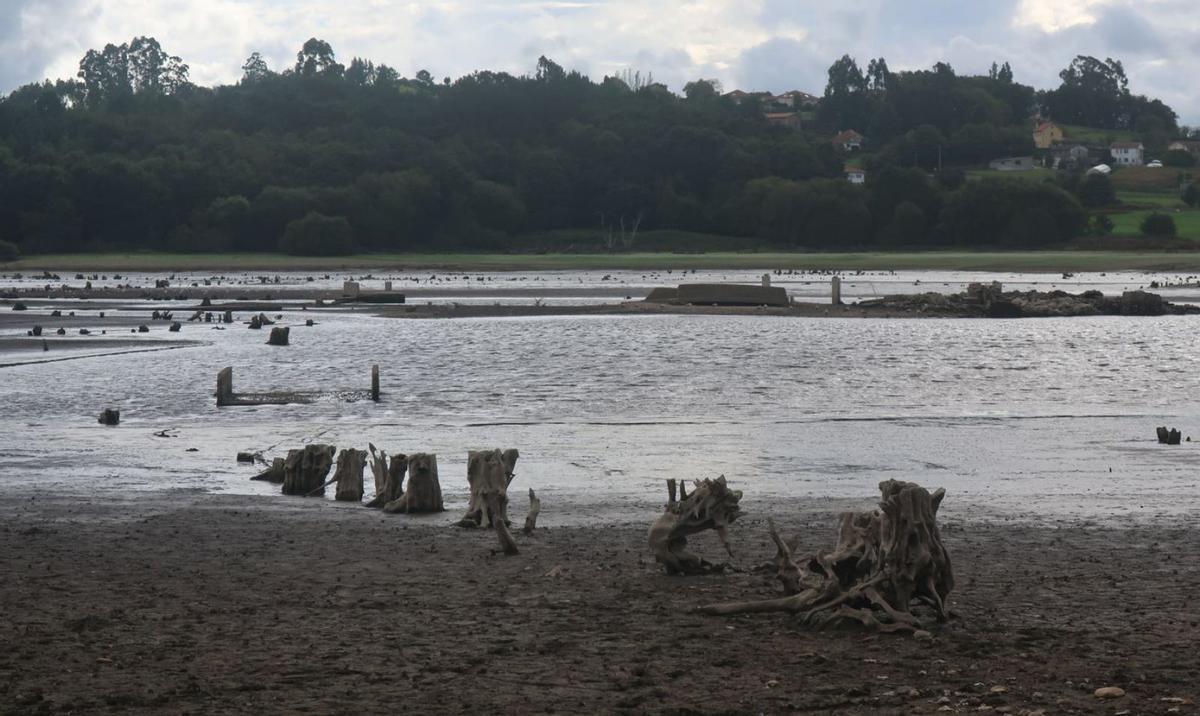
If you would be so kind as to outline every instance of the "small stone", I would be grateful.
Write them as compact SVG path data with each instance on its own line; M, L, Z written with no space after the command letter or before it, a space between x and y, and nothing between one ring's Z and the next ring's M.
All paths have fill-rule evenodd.
M774 679L768 680L765 684L767 688L777 688L779 685L779 681Z
M1119 687L1110 686L1106 687L1097 688L1094 693L1094 697L1102 699L1114 699L1123 697L1126 693L1125 690Z
M1008 689L1002 685L998 685L991 687L990 692L994 694L1000 694L1007 693Z
M913 638L918 641L930 641L933 639L933 635L931 632L924 630L917 630L913 632Z

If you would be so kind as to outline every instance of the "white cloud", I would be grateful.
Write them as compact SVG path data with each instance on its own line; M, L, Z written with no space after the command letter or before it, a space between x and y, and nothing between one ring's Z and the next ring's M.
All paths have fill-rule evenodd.
M540 54L596 77L629 68L650 72L676 90L692 78L715 77L731 88L822 91L826 66L846 52L864 62L882 55L893 69L917 69L945 59L962 72L982 72L994 61L1011 61L1019 80L1043 88L1057 85L1057 73L1077 53L1117 57L1125 61L1134 91L1168 99L1185 120L1200 124L1200 99L1179 78L1200 76L1200 3L1177 0L993 0L863 0L852 7L817 0L319 0L0 0L0 93L45 77L72 77L85 50L150 34L191 66L193 80L204 85L237 81L244 57L260 50L276 70L293 63L297 48L311 35L328 40L345 62L356 55L390 64L406 76L427 68L437 77L458 76L479 69L531 73Z

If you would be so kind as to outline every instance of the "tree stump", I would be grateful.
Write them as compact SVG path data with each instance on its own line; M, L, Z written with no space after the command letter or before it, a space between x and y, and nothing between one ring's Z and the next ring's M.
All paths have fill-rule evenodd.
M916 631L925 625L911 610L914 602L931 606L938 622L948 618L946 600L954 585L950 559L940 537L935 515L946 492L941 488L932 493L913 483L890 480L879 483L882 496L879 510L842 514L837 545L831 553L817 554L798 564L791 555L795 548L782 541L771 522L770 533L777 547L775 562L778 577L789 596L769 600L702 606L701 612L720 615L780 611L799 613L801 622L819 627L848 620L882 631Z
M370 508L382 508L389 502L399 499L403 493L403 481L407 467L407 456L400 454L391 456L390 463L388 456L385 451L379 450L369 442L370 466L373 474L375 490L375 497L365 505Z
M117 426L120 421L120 411L116 409L106 408L100 414L98 422L103 425L110 426Z
M348 501L361 502L364 490L363 485L363 477L364 461L367 453L364 451L348 448L342 450L338 456L334 479L337 485L334 498L339 501Z
M332 445L320 444L312 444L300 449L290 450L285 461L282 494L306 496L317 494L323 495L326 476L331 468L336 448Z
M399 497L385 504L383 509L385 513L420 513L445 511L438 473L436 454L417 453L408 457L407 463L408 479L408 486ZM401 480L403 477L403 467L399 472Z
M729 489L723 475L714 480L697 481L690 496L680 484L680 499L676 502L674 480L668 481L669 500L663 514L653 524L648 533L649 546L657 561L664 565L668 574L691 575L723 570L726 565L716 565L686 550L687 536L708 530L715 530L730 557L732 552L728 539L727 526L742 515L739 504L743 492Z
M509 530L507 487L515 477L514 468L519 455L518 450L512 449L503 451L497 450L468 451L468 478L471 494L468 510L458 524L463 527L487 526L495 530L503 550L506 554L513 555L519 553L516 544Z
M1178 429L1169 429L1165 427L1159 427L1156 429L1158 442L1162 444L1173 445L1180 445L1182 436Z
M540 513L541 502L531 487L529 493L530 506L524 526L523 531L526 535L532 535L536 529L536 522L537 518Z
M285 459L277 457L273 459L271 467L264 471L250 478L251 480L260 481L265 481L276 484L283 483L285 478Z
M289 337L290 327L280 327L276 326L271 329L268 341L268 345L277 346L285 346L289 345Z

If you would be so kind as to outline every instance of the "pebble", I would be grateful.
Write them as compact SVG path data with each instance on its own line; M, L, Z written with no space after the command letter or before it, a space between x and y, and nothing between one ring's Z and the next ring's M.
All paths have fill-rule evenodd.
M1102 699L1114 699L1123 697L1126 693L1124 689L1117 687L1109 686L1111 687L1105 687L1097 688L1094 693L1095 697Z

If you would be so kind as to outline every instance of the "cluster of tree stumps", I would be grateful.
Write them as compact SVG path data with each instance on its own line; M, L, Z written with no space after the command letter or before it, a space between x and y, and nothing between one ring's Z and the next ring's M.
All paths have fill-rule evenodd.
M705 614L726 615L761 612L788 612L798 614L802 623L819 627L850 621L881 631L918 631L930 623L913 612L915 606L928 606L937 622L949 618L947 599L955 584L950 560L935 519L945 493L941 488L932 493L914 483L890 480L879 483L882 497L877 510L842 514L835 549L796 559L799 536L789 544L778 533L772 520L768 529L778 551L768 569L774 571L785 595L777 598L703 606L698 609ZM682 539L704 529L716 529L728 548L724 527L736 513L736 501L731 512L729 497L720 497L724 481L705 481L679 503L669 503L667 511L650 530L651 549L669 572L687 574L703 572L705 562L683 551Z
M439 513L445 510L438 472L437 456L429 453L399 454L390 455L370 444L367 452L350 448L338 452L334 446L325 444L310 444L301 449L290 450L285 458L274 458L270 466L250 479L282 484L282 494L307 497L324 495L326 486L336 483L335 500L361 503L364 496L363 470L369 464L374 479L375 495L364 505L391 514ZM514 467L519 454L516 449L468 451L468 479L470 498L467 512L457 524L461 527L494 529L505 554L515 555L520 552L509 528L507 488L514 478ZM534 534L542 503L531 488L529 492L530 507L523 530L526 535ZM333 478L326 479L335 464Z

